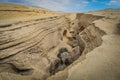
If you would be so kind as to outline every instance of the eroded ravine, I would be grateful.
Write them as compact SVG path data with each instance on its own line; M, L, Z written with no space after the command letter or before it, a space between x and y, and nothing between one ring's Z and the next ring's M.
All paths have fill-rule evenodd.
M0 73L7 72L12 74L23 75L21 76L31 77L31 80L34 79L40 79L44 80L58 72L65 69L65 68L71 64L76 60L82 55L84 55L102 44L102 37L105 33L94 25L93 21L103 18L102 16L94 16L94 15L78 13L77 15L76 13L76 18L73 20L68 20L70 19L65 17L67 16L44 18L45 19L40 19L29 21L17 23L9 25L5 25L3 28L4 25L1 25L0 30L0 57Z

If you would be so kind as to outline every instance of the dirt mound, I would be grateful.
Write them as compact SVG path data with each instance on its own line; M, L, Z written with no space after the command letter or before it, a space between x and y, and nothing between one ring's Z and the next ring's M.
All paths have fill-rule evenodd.
M43 8L39 8L33 7L22 5L15 4L5 3L0 2L0 25L8 24L12 23L26 21L36 19L48 17L53 16L60 15L56 12L54 12Z

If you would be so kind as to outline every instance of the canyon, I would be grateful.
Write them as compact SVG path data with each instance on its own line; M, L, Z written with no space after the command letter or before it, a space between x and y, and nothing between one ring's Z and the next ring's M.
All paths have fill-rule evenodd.
M39 8L16 4L0 3L0 80L97 80L120 80L120 69L119 71L120 63L120 25L120 9L109 9L98 11L89 12L81 13L74 13L56 12L48 10L43 8Z

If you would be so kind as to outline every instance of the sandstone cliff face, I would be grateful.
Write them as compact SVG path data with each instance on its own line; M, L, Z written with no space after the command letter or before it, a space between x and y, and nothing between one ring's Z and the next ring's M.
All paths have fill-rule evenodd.
M6 72L14 74L21 75L37 79L43 79L43 80L59 71L63 70L65 68L78 58L80 58L78 57L84 53L82 52L86 53L98 46L102 43L101 37L104 33L104 32L95 27L91 22L102 17L84 14L75 14L78 16L72 21L71 21L67 18L64 16L58 16L45 18L32 20L21 22L4 25L1 25L0 28L1 33L0 34L0 40L1 44L0 49L0 72ZM87 16L91 17L90 21ZM82 18L84 19L86 20L82 20Z
M94 21L103 19L104 17L103 16L99 16L88 14L80 13L62 14L49 11L45 10L44 9L44 13L41 12L42 10L31 7L19 6L15 5L14 8L7 8L0 9L1 13L0 14L6 13L7 15L6 11L14 14L24 12L26 15L19 17L17 17L17 21L14 20L16 20L15 16L9 20L7 19L6 19L2 21L1 19L0 28L0 79L5 80L46 80L47 78L51 80L55 79L57 80L62 79L66 79L68 74L66 70L68 66L72 66L74 64L75 60L79 59L81 56L85 56L86 54L102 44L102 36L106 34L106 32L95 25ZM30 13L32 17L30 17L24 20L21 19L24 17L28 17L29 12ZM34 12L36 15L33 16ZM44 17L43 15L39 14L44 14ZM58 75L60 72L60 76ZM20 7L20 10L16 10L19 9ZM10 6L12 5L7 5Z

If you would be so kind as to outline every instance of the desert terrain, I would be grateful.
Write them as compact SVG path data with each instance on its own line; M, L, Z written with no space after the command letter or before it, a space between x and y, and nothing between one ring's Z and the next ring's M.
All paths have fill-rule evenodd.
M39 8L31 6L19 5L18 4L2 3L1 1L0 6L0 80L120 80L120 23L120 9L108 9L97 11L93 11L82 13L73 13L57 12L42 8Z

